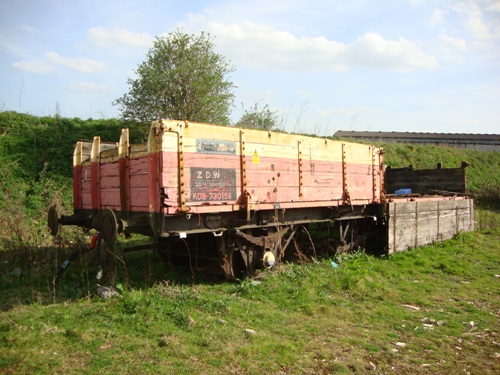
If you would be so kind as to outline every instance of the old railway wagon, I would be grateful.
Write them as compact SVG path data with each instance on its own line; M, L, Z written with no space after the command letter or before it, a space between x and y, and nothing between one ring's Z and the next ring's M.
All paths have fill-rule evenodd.
M460 230L467 231L473 228L473 203L465 194L465 167L451 170L439 169L430 171L416 180L428 179L430 185L421 189L449 190L450 175L456 176L458 190L446 196L426 193L398 195L386 193L382 149L373 146L306 136L172 120L153 121L147 144L129 145L128 129L123 129L118 143L102 142L97 135L92 141L79 141L75 146L73 160L74 186L74 215L60 216L56 207L49 209L49 225L53 235L57 233L59 224L74 225L97 230L106 247L112 249L118 234L139 233L152 237L154 246L161 255L168 259L185 256L196 260L197 267L220 267L228 279L239 277L241 272L252 273L257 267L270 266L281 259L296 234L312 223L325 223L336 228L336 249L342 250L373 245L391 252L449 238ZM412 170L394 170L390 173L393 193L400 188L412 189Z

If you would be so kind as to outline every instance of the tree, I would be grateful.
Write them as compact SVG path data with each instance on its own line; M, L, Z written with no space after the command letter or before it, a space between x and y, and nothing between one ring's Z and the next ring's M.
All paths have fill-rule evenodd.
M148 51L145 61L141 63L135 71L137 78L128 78L129 92L116 100L113 104L120 106L122 119L148 122L152 120L164 118L223 124L230 124L229 116L233 105L234 97L232 90L235 86L225 77L236 69L220 55L214 52L214 44L209 34L202 32L199 36L189 35L178 30L163 37L157 37L152 48Z
M249 110L244 109L244 113L240 119L235 125L239 127L266 130L275 130L279 128L278 120L277 115L277 111L271 111L268 105L263 106L262 108L259 108L259 104L255 102L255 105Z

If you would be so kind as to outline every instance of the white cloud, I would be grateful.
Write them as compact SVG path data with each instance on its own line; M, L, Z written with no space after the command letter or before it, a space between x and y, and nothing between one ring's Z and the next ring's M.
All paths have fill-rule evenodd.
M369 68L384 70L407 71L430 70L437 67L437 59L433 56L425 53L415 44L403 38L396 40L387 40L375 33L367 33L352 44L348 46L346 53L348 59L352 64Z
M107 66L102 62L85 58L79 58L75 59L64 57L55 52L46 52L45 55L46 58L53 63L64 66L71 69L83 72L90 73L102 71L107 71Z
M492 29L486 20L484 16L482 8L475 2L466 2L465 1L454 4L453 9L458 13L464 16L466 19L465 23L467 28L479 39L489 39L495 36L492 33Z
M428 22L429 22L431 26L435 27L444 23L444 12L441 10L438 9L433 12L432 13L430 17L429 15Z
M111 91L117 89L113 86L109 86L101 83L87 82L83 81L79 81L77 82L73 82L67 85L63 86L63 88L76 91L98 92Z
M210 33L217 35L217 45L225 51L225 55L238 64L244 64L257 68L267 69L271 68L282 71L299 70L322 71L344 71L353 66L362 66L366 68L405 71L425 70L434 69L437 65L436 58L424 52L414 43L402 38L395 40L387 40L375 33L368 33L351 44L346 44L327 39L323 36L315 37L297 37L287 32L277 30L270 26L249 22L245 22L238 24L224 24L212 22L207 25Z
M239 64L244 64L259 68L272 68L280 70L293 70L297 69L316 70L342 70L346 69L345 62L335 58L345 47L340 43L329 41L325 37L308 38L299 38L287 32L276 30L270 26L248 22L227 25L213 22L208 25L210 33L216 35L218 46L226 50L229 57Z
M113 47L136 48L140 49L144 48L148 48L152 46L153 38L149 33L135 33L123 28L114 28L92 27L87 32L87 40L93 45L105 48Z
M466 42L462 39L456 38L446 35L442 35L437 38L437 48L438 46L440 56L449 59L456 59L461 53L467 52L468 46Z
M16 62L12 64L13 67L20 70L39 74L46 74L50 73L54 71L54 67L53 66L48 64L41 61L28 61L24 60L22 61Z
M488 9L489 9L494 12L499 12L500 14L500 2L496 1L495 1L488 3Z

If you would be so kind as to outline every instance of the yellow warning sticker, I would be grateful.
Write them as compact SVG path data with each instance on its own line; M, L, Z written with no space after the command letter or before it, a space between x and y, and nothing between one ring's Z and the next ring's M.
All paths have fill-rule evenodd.
M259 159L259 154L257 149L254 149L252 157L252 160L253 164L259 164L260 160Z

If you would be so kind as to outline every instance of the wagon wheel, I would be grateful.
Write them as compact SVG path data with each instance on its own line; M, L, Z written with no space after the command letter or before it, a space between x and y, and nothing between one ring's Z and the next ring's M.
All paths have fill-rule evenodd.
M99 226L102 238L104 240L106 247L112 248L116 240L117 234L118 226L115 214L112 210L108 208L102 212L100 217Z

